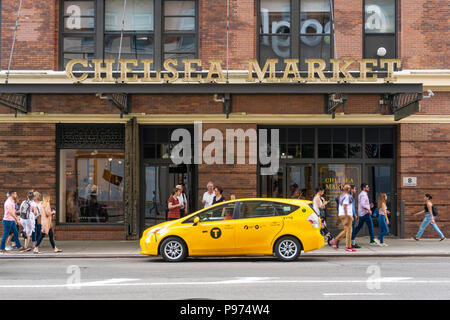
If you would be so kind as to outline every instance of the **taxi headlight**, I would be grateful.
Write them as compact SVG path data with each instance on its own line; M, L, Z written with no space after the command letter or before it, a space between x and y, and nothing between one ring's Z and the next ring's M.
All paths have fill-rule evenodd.
M149 232L146 232L146 243L152 242L151 241L151 237L154 236L155 236L155 242L156 240L156 233L162 229L162 227L154 227L156 228L152 228L147 231Z

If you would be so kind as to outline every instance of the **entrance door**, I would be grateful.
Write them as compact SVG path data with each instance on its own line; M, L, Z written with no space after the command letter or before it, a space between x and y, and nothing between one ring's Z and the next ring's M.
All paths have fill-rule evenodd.
M195 184L193 180L194 174L194 166L190 165L180 165L168 164L164 165L156 164L146 164L144 167L144 192L145 198L143 208L144 213L141 222L143 228L141 231L151 226L158 224L167 220L168 208L167 201L176 185L180 184L184 184L185 192L188 202L188 210L192 213L195 209L195 194L193 188Z
M387 207L391 214L389 221L390 223L389 228L391 234L397 235L397 220L395 215L396 211L396 199L395 194L391 191L395 190L394 180L394 172L392 166L388 165L368 165L367 168L368 185L370 186L369 197L372 203L373 201L375 208L377 205L378 197L380 193L387 193ZM374 227L378 227L378 223L377 219L374 219Z
M341 231L340 220L338 219L337 204L334 199L339 196L345 184L354 185L356 186L358 191L361 184L361 164L318 164L318 179L319 177L318 185L323 186L325 190L324 196L329 203L326 208L326 221L328 229L334 234ZM355 196L355 201L357 201L357 193ZM355 203L356 207L357 209L357 203Z

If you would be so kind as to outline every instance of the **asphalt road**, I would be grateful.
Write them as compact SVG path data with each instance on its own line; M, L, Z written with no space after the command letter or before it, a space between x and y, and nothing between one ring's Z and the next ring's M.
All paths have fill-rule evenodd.
M302 257L297 262L283 263L269 257L261 258L212 258L190 259L182 263L166 263L156 258L110 259L64 259L0 260L0 297L15 297L20 294L21 299L161 299L165 300L192 299L226 299L231 300L252 299L319 299L323 300L344 299L389 299L450 299L450 258L443 257L391 258L362 258L350 257L346 258Z

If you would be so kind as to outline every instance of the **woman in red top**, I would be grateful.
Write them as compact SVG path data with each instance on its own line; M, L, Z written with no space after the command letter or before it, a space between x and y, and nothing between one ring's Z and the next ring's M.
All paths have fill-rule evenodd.
M168 210L169 208L168 214L168 218L169 220L178 219L181 217L180 212L180 210L182 206L179 202L177 197L181 195L181 190L177 188L173 188L172 194L168 200Z

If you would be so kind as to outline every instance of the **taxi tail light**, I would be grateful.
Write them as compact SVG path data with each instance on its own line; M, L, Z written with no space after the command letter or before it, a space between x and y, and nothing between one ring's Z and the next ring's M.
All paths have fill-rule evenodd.
M312 224L313 228L320 228L320 224L318 216L314 212L306 219Z

